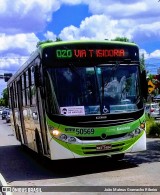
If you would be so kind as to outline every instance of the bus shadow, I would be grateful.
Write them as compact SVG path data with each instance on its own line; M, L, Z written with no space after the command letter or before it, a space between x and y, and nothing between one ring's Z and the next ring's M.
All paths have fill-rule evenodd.
M31 151L27 149L23 150L19 145L11 146L0 146L0 172L5 178L7 182L17 181L22 180L40 180L45 179L64 178L97 173L106 172L129 169L134 168L138 166L143 163L147 163L160 162L160 151L159 153L160 145L160 140L154 140L148 142L146 151L133 154L126 155L124 159L120 161L114 161L109 158L105 157L96 157L77 159L61 160L55 161L51 161L45 158L41 159L36 153Z
M133 168L137 166L132 163L128 162L124 160L120 161L115 161L110 159L106 157L90 157L92 158L75 159L71 160L67 160L54 162L50 162L49 170L50 169L52 169L57 176L58 174L58 177L71 177L89 174L99 173L104 172L108 172L117 170L121 170L126 169ZM56 168L55 170L51 168L53 163L55 164Z
M104 157L85 158L81 159L74 159L64 160L52 161L45 158L41 159L36 153L31 151L27 149L22 149L22 147L18 145L11 146L0 146L0 172L6 180L8 182L28 180L40 180L45 179L64 178L89 174L104 172L112 171L131 168L138 166L128 161L124 160L117 162Z
M156 139L151 138L153 139L147 139L147 149L148 150L144 151L138 153L127 155L128 156L127 160L131 162L138 165L141 164L145 163L149 163L160 162L160 139L154 138Z
M7 182L17 181L24 180L28 180L53 178L53 174L49 172L49 170L45 168L41 162L39 162L39 160L36 154L32 152L28 152L25 148L25 150L19 145L14 145L10 146L0 146L0 172L3 176ZM11 136L13 135L9 135L7 136Z
M73 159L61 160L55 161L51 161L47 159L42 159L44 160L40 162L51 171L58 177L69 177L82 175L95 173L108 172L112 171L128 169L137 167L141 164L145 163L149 163L160 162L160 151L159 153L160 147L160 139L155 140L155 139L150 140L152 141L147 141L147 150L138 153L126 154L124 159L120 161L117 161L110 158L104 157L93 157L89 158Z

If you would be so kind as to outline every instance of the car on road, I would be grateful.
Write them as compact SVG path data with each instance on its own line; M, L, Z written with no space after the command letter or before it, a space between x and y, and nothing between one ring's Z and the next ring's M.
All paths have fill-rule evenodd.
M9 109L5 109L7 110L3 110L2 113L2 120L6 119L6 116L9 111Z
M156 102L160 101L160 94L156 95L153 99L153 101L158 101Z
M0 111L0 115L2 115L3 110L1 108Z
M146 104L145 109L146 115L147 113L149 117L151 117L155 118L155 119L160 117L160 110L159 103L149 103L151 104Z
M9 123L10 121L10 111L8 110L6 115L6 119L5 117L6 120L6 123Z

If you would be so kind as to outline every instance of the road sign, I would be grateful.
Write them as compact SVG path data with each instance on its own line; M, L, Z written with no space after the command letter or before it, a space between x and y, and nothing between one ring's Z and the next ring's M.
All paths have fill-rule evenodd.
M151 80L149 80L148 83L148 93L152 93L155 89L155 85L153 84Z

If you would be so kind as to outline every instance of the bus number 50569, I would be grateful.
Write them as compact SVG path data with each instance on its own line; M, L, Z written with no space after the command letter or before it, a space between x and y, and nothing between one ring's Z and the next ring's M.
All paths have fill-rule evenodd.
M94 129L76 129L76 133L77 135L82 134L80 135L85 134L94 134Z

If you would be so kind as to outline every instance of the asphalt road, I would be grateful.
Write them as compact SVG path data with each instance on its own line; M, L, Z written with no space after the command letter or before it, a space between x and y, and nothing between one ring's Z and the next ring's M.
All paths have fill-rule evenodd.
M106 187L106 190L110 191L110 186L113 191L113 186L135 186L139 187L144 186L152 190L153 186L160 186L160 139L147 139L147 150L142 152L131 154L127 154L123 161L113 161L105 157L80 159L57 161L41 160L35 153L21 147L14 137L10 124L7 124L0 119L0 172L10 186L52 186L61 187L62 191L68 190L68 192L58 192L42 193L43 194L93 194L92 191L98 191L93 193L95 194L104 194L103 189L100 193L98 186ZM85 191L85 186L93 186L88 188L87 187L88 192L71 192L76 186L81 186L81 190ZM131 192L128 194L145 194L147 193L142 191L143 192ZM23 193L13 193L13 195L18 194L36 194L34 193L29 193L25 192ZM68 189L66 189L62 186L75 186ZM150 194L152 193L159 194L155 192L149 192L146 194ZM114 194L117 192L107 192L110 194ZM118 194L124 194L124 192L118 192ZM54 191L56 189L48 189ZM40 192L36 193L40 195Z

